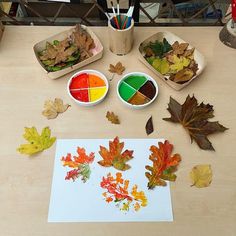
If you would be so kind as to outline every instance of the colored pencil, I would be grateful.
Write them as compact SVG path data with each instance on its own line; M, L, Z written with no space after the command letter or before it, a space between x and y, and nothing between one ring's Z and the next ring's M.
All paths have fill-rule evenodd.
M114 20L118 30L119 29L120 29L119 25L116 14L113 3L113 1L111 1L112 9L114 16Z

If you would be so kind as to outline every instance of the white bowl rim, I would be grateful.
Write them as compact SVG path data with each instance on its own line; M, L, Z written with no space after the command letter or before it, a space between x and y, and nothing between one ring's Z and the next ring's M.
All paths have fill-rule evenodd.
M159 93L159 87L157 83L154 78L153 78L149 75L143 72L139 72L135 71L136 72L131 72L126 74L118 81L117 86L117 94L119 98L123 103L132 108L143 108L151 104L157 97ZM119 91L119 87L122 82L129 76L131 75L140 75L144 76L149 80L151 80L154 84L156 88L156 93L154 97L147 103L139 105L133 105L127 102L120 96ZM137 89L136 91L138 91Z
M109 88L109 84L107 79L105 75L99 71L98 70L88 69L84 69L86 70L82 70L78 71L72 75L69 79L67 83L67 91L71 99L77 103L84 106L90 106L95 105L101 102L106 96L108 92ZM104 95L98 100L91 102L83 102L76 99L71 95L69 86L73 78L78 75L83 74L83 73L92 74L94 74L100 76L105 82L107 89ZM83 90L82 88L81 90Z

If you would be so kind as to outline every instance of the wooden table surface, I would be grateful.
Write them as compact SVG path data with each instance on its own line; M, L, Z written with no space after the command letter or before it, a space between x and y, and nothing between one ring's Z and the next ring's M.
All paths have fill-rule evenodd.
M103 59L85 67L103 72L109 79L112 75L108 71L109 63L115 63L121 61L126 67L126 72L138 71L145 72L155 77L159 85L160 93L154 104L143 110L132 110L124 106L118 99L115 88L119 78L117 74L112 82L109 94L105 101L93 108L86 108L80 107L73 103L68 96L66 90L67 81L71 74L65 76L57 80L48 79L38 64L32 50L34 44L54 34L67 29L67 27L61 27L7 26L0 44L0 145L0 236L62 236L67 235L74 236L99 235L103 236L120 235L200 236L236 236L236 153L234 149L236 142L236 63L236 50L227 47L219 41L218 36L221 28L216 27L194 28L140 28L135 28L135 43L133 49L128 55L120 57L112 54L109 50L106 28L98 27L92 28L99 37L105 47ZM47 223L47 218L54 162L55 146L32 158L18 154L15 149L25 140L21 137L25 127L34 126L40 130L48 125L57 138L112 138L117 135L121 138L146 138L144 126L151 114L153 118L155 131L149 138L165 138L175 145L175 152L182 154L182 160L177 175L177 181L171 184L171 189L174 218L174 223L79 223ZM206 58L208 64L203 74L182 91L175 91L158 78L141 63L137 59L137 47L142 40L161 30L169 30L196 47ZM200 150L196 144L190 144L189 136L182 127L162 120L170 115L166 110L170 95L182 103L188 94L194 94L199 101L209 102L214 105L215 113L215 120L219 120L222 124L229 128L227 132L209 136L216 150L215 152ZM214 174L211 186L203 189L198 189L190 186L189 173L192 167L197 164L211 164ZM72 105L67 112L58 116L56 120L48 120L41 115L44 101L58 97ZM108 110L116 112L120 117L121 125L112 125L106 120L105 115Z

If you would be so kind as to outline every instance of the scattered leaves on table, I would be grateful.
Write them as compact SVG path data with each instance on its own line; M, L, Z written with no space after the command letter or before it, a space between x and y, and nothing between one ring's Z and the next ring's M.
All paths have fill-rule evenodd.
M43 112L41 113L48 119L54 119L59 115L57 114L62 113L66 111L70 105L69 104L65 104L64 106L62 99L56 97L54 101L50 100L45 101L44 108Z
M113 113L115 112L110 112L108 111L106 115L106 117L108 120L109 121L113 124L120 124L120 122L118 116Z
M165 180L171 181L175 181L177 177L174 173L176 171L180 161L181 161L181 156L178 154L174 154L172 157L171 154L173 149L173 145L169 143L168 139L163 143L159 142L158 145L159 147L152 145L150 148L151 154L148 158L152 161L153 165L151 166L146 165L145 168L150 172L145 172L145 175L148 179L148 188L150 189L154 189L156 185L157 186L166 186L166 182Z
M124 142L120 142L118 137L116 137L113 141L109 141L109 150L106 148L102 146L100 146L100 150L99 153L103 159L103 160L97 162L102 166L106 167L110 167L113 166L115 169L124 171L129 169L131 168L130 165L127 164L127 162L133 158L133 151L131 150L127 150L123 151L124 146Z
M192 182L192 186L194 186L198 188L208 187L211 184L212 180L212 170L210 165L206 165L206 164L204 165L197 165L193 167L190 173L190 177Z
M119 62L115 65L110 64L110 66L109 70L111 73L115 73L119 75L122 75L123 71L124 73L125 67L121 64L123 63Z
M51 137L51 131L49 127L46 127L42 130L41 135L40 135L35 127L29 128L25 127L25 132L23 136L29 143L20 145L20 147L16 150L18 151L22 154L31 155L35 154L51 147L55 141L56 139L55 137Z
M71 169L73 170L68 171L66 175L65 180L73 180L73 182L80 177L81 177L82 181L85 182L90 178L91 171L90 168L89 164L90 164L94 161L94 157L95 157L94 153L92 151L88 156L84 148L77 147L77 154L79 155L71 157L73 156L72 155L71 153L68 153L66 157L63 156L61 159L62 162L64 167L66 167Z
M148 63L152 65L155 70L156 70L167 78L171 80L176 83L183 84L187 82L193 78L196 74L198 70L198 65L194 58L194 54L195 48L189 48L189 43L180 43L177 41L170 45L168 41L164 37L163 41L159 41L151 42L144 48L145 56L144 56Z
M191 142L195 141L201 149L206 150L214 150L212 145L207 136L214 133L223 132L228 129L222 125L218 122L211 122L207 120L214 117L213 113L214 111L212 105L203 103L199 104L197 100L194 96L191 97L188 95L185 101L181 106L174 98L170 97L170 101L168 105L168 110L171 115L171 118L164 118L164 120L176 123L180 123L188 132L191 138Z
M151 134L154 130L152 116L148 119L148 120L145 127L146 133L147 135Z
M91 51L91 49L95 48L95 43L90 34L79 25L77 25L72 33L68 37L61 41L55 39L52 43L48 42L46 43L46 47L43 51L39 52L39 58L45 67L47 71L51 72L60 70L69 67L78 63L92 56L93 54Z
M134 185L130 190L129 186L131 181L123 179L122 174L123 173L117 172L115 177L113 177L111 173L108 173L106 177L103 177L101 182L100 183L101 188L106 189L106 190L107 191L102 194L107 203L114 203L116 207L123 211L128 211L132 208L135 212L136 211L140 210L141 207L146 207L147 205L147 197L146 197L144 192L142 191L138 191L138 185Z

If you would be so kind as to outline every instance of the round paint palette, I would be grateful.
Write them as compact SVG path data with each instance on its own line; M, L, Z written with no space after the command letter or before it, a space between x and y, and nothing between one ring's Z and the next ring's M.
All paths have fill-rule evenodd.
M130 107L135 108L143 108L151 104L156 98L158 94L158 86L155 80L147 74L139 72L131 72L133 73L126 74L119 82L117 86L117 92L118 96L121 100L123 102Z
M95 105L101 102L105 97L108 91L109 87L108 82L106 78L103 74L98 71L94 70L84 70L79 72L78 72L71 77L68 82L67 89L69 96L78 104L85 106L90 106Z

